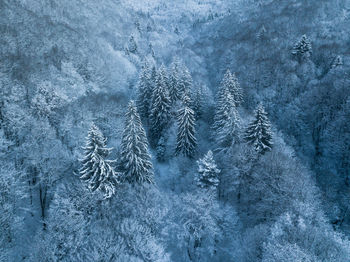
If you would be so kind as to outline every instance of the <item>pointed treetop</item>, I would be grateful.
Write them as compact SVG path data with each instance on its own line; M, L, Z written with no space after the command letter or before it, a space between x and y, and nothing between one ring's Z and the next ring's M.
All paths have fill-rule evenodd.
M177 122L178 126L177 137L177 144L175 154L177 155L181 153L186 156L190 158L194 156L196 145L197 145L195 125L195 115L193 110L188 106L185 103L182 108L178 112L178 117Z
M227 70L221 83L222 88L227 88L230 93L231 93L232 97L234 100L235 105L238 106L243 102L243 91L241 87L235 74L233 73L228 69Z
M115 161L105 159L113 148L106 148L106 138L104 138L103 134L95 124L92 124L87 136L86 140L86 144L84 148L84 157L80 160L82 165L81 169L79 170L80 174L80 179L87 183L89 189L93 192L97 190L103 192L105 198L110 198L115 192L116 187L119 183L119 175L114 169L111 164Z
M207 154L201 159L200 158L197 162L198 166L198 173L195 179L199 187L204 188L212 189L216 189L219 184L219 177L220 171L217 167L217 166L213 157L213 153L210 149Z
M153 166L151 160L151 156L148 150L148 143L145 131L143 127L134 101L132 99L128 105L128 109L126 113L125 123L125 127L123 133L121 147L121 152L122 162L124 169L124 179L131 183L153 183Z
M272 139L271 125L264 108L261 102L257 107L255 111L255 115L254 119L248 126L246 130L245 138L248 143L253 145L257 152L262 154L267 151L271 150L273 144Z
M305 56L307 57L311 55L312 53L312 49L311 42L305 34L301 37L301 39L296 42L293 48L292 53L294 55Z

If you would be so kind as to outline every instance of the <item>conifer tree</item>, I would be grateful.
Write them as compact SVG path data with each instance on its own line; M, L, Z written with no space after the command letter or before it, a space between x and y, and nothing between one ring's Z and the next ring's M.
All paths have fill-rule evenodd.
M150 114L150 106L152 93L151 72L149 65L146 61L142 68L139 78L138 95L137 104L140 116L144 119L148 119L148 118Z
M150 77L150 83L152 87L152 91L153 91L155 87L158 74L157 71L157 69L154 65L151 70Z
M182 72L183 70L182 75L183 81L185 85L186 89L186 90L191 91L193 82L192 77L190 73L188 68L184 65L183 64Z
M264 108L260 103L255 111L255 117L253 121L249 125L246 130L245 134L245 138L248 143L254 146L255 150L259 153L263 154L267 151L271 150L273 144L272 142L272 138L271 125Z
M84 148L84 157L80 160L82 165L80 172L80 178L88 184L88 188L92 191L100 191L104 193L105 198L109 198L115 193L115 189L119 181L119 175L115 171L111 164L111 163L115 161L105 159L113 148L106 148L106 138L104 138L102 133L97 126L93 124L90 129L87 136L86 140L86 144Z
M197 142L195 135L195 118L194 111L190 107L191 102L188 94L185 94L184 99L183 106L178 112L178 116L177 123L178 121L177 144L175 152L177 155L181 153L186 156L191 158L194 155Z
M238 81L237 77L228 70L227 71L225 74L221 84L222 86L226 86L227 88L230 92L234 101L236 106L239 106L243 101L243 92Z
M142 125L140 117L137 111L137 108L134 101L130 101L128 105L128 109L126 115L125 123L125 127L123 133L121 145L121 153L122 163L124 170L124 179L130 183L153 183L154 176L153 167L151 160L151 156L148 150L148 143L145 131Z
M157 76L152 96L151 111L151 134L153 145L156 145L165 128L167 127L170 116L171 103L168 90L165 67L162 65Z
M207 154L205 155L203 159L199 159L197 162L198 166L198 173L195 180L196 180L197 185L202 188L216 189L218 187L219 183L219 178L220 170L218 169L214 159L213 160L213 155L212 151L209 150Z
M295 43L294 48L293 46L292 54L301 57L309 57L312 53L312 48L310 40L308 39L306 35L303 35L299 41Z
M193 82L192 77L186 65L182 65L181 71L182 71L181 75L180 84L180 91L179 89L180 95L181 97L185 95L186 94L191 95L192 91L193 93L192 87L193 89Z
M221 151L231 147L233 145L239 142L240 141L241 131L240 120L239 115L235 106L232 106L230 111L225 111L224 114L224 122L222 128L220 128L216 134L216 143L218 147L217 150Z
M195 90L193 102L192 105L193 103L192 107L195 113L196 119L197 120L201 117L203 104L203 91L201 86Z
M234 100L229 90L227 85L221 85L216 98L216 107L215 111L213 128L214 132L214 136L216 136L216 134L221 132L228 120L229 114L230 116L229 112L231 111L232 107L236 107L235 106Z
M179 60L174 60L174 61L171 66L171 69L169 77L169 92L170 98L172 103L176 103L181 97L180 90L180 75L181 77L180 65L178 61Z

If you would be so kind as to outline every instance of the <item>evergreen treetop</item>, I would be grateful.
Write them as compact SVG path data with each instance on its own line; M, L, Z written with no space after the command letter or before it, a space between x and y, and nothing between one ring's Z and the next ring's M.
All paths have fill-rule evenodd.
M224 116L222 119L223 123L222 128L219 129L216 134L215 141L219 151L228 149L229 148L233 145L239 142L240 142L241 136L241 126L239 114L235 106L232 106L230 110L231 111L226 111L224 112Z
M293 55L304 56L309 57L312 53L312 48L311 43L307 36L304 34L299 41L297 41L293 47L292 53Z
M134 101L130 101L128 105L128 109L126 114L125 123L125 127L123 133L121 147L121 154L122 162L124 170L124 179L130 183L153 183L154 178L153 167L151 160L151 156L148 150L148 143L145 131L144 129Z
M223 80L222 79L221 85L228 89L231 94L233 99L236 106L239 106L243 101L243 92L241 87L235 74L231 73L229 69L228 69L225 74Z
M245 138L248 143L253 145L256 151L263 154L267 151L271 150L273 144L272 142L272 138L271 125L264 108L260 103L255 111L255 115L254 119L248 126L245 133Z
M159 138L166 127L168 123L170 116L171 102L169 96L168 87L166 81L166 72L163 66L160 69L156 79L155 85L152 96L151 111L151 135L154 143L156 144Z
M152 90L153 88L151 80L151 75L152 73L148 63L146 62L145 62L142 67L141 72L139 77L138 92L137 104L139 112L141 116L141 117L145 119L149 117L150 111L150 106L152 94Z
M82 165L80 172L80 179L88 183L88 188L92 191L100 191L104 193L105 198L111 197L115 192L116 185L119 183L119 175L115 171L111 164L111 163L115 161L105 159L113 148L106 148L106 138L104 138L103 134L95 124L92 124L87 136L86 141L85 147L83 147L84 151L84 157L80 160Z
M197 162L198 166L198 173L196 177L196 182L199 187L203 188L216 189L219 184L219 178L220 170L218 169L214 159L213 158L213 154L211 150L209 150L207 154L203 158L198 160Z
M233 97L230 92L227 85L222 85L219 90L216 97L216 106L214 118L214 122L213 127L214 131L219 132L224 126L227 121L227 118L232 107L235 107L235 103Z
M188 157L193 157L197 143L195 135L195 118L194 111L189 107L190 101L189 95L185 95L183 99L183 106L178 112L178 120L177 118L178 125L177 140L177 144L175 153L178 154L182 153L184 155Z

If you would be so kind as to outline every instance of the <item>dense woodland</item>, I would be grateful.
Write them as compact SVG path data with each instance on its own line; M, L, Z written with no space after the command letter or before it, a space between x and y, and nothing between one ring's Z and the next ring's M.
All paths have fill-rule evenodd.
M345 0L238 0L234 1L216 0L163 1L118 0L84 1L60 0L0 0L0 261L150 261L176 261L349 262L350 255L350 0Z

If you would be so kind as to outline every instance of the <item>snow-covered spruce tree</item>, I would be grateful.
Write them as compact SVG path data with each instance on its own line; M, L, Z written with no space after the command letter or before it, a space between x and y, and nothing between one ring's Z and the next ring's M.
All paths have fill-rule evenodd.
M199 86L195 91L193 97L194 95L194 99L192 107L195 113L195 115L197 120L201 117L203 105L203 90L201 86Z
M148 150L148 143L145 131L144 129L134 101L130 101L128 105L128 109L126 115L125 123L125 127L123 133L121 145L121 153L122 163L124 171L124 179L130 183L153 183L154 176L153 167L151 160L151 156Z
M166 75L166 71L164 66L161 66L157 75L155 85L152 96L151 111L151 137L152 145L155 146L163 133L164 129L167 127L170 116L171 103L168 90Z
M194 155L197 142L195 135L195 116L194 112L190 107L191 102L188 94L185 94L183 100L183 106L178 112L178 117L177 121L178 123L177 140L177 144L175 153L177 155L181 153L186 156L191 158Z
M260 103L255 111L255 115L254 120L250 123L245 132L245 140L250 144L254 146L257 152L262 154L267 151L271 150L273 144L272 142L272 138L271 125L264 108Z
M234 100L229 90L227 85L221 85L216 98L216 106L214 118L213 129L214 133L213 136L216 137L218 132L219 133L223 131L222 130L228 121L229 113L231 111L232 107L236 107L235 106Z
M179 61L176 58L172 64L171 63L171 68L169 76L169 92L170 98L172 103L176 103L181 97L180 90L180 78L181 74Z
M152 69L149 71L151 71L150 74L150 83L152 87L152 93L154 89L156 84L157 77L158 75L156 66L152 66Z
M310 40L308 39L306 35L303 35L299 41L294 44L292 51L292 54L297 56L301 58L302 57L309 57L312 53L312 48Z
M88 188L93 192L97 190L102 192L105 198L109 198L115 193L115 189L119 182L119 177L118 173L114 169L111 164L115 161L105 159L113 148L106 148L106 138L104 138L103 134L95 124L92 124L87 136L86 140L86 144L84 148L84 157L80 160L82 165L80 171L80 179L84 181L88 184Z
M151 71L148 63L146 61L143 66L139 77L138 92L137 104L139 113L142 118L143 119L147 121L150 113L150 107L152 92L153 86L152 88L151 77Z
M222 81L221 85L226 87L230 92L233 98L235 105L238 106L243 102L243 92L241 87L236 76L229 71L231 70L227 70Z
M209 150L207 154L203 158L198 160L197 162L198 166L198 173L195 179L198 186L202 188L205 188L216 189L219 184L219 178L220 170L218 169L214 159L213 158L213 154L211 150Z
M181 99L184 95L189 95L191 98L192 91L193 93L192 87L193 89L193 82L192 77L187 67L183 64L182 66L181 64L181 69L180 86L179 91Z
M231 147L233 145L239 142L241 137L241 130L240 119L239 114L235 106L232 106L230 110L231 111L225 111L224 114L225 114L223 118L224 120L223 126L217 131L215 139L216 143L217 147L218 146L217 150L221 151Z

